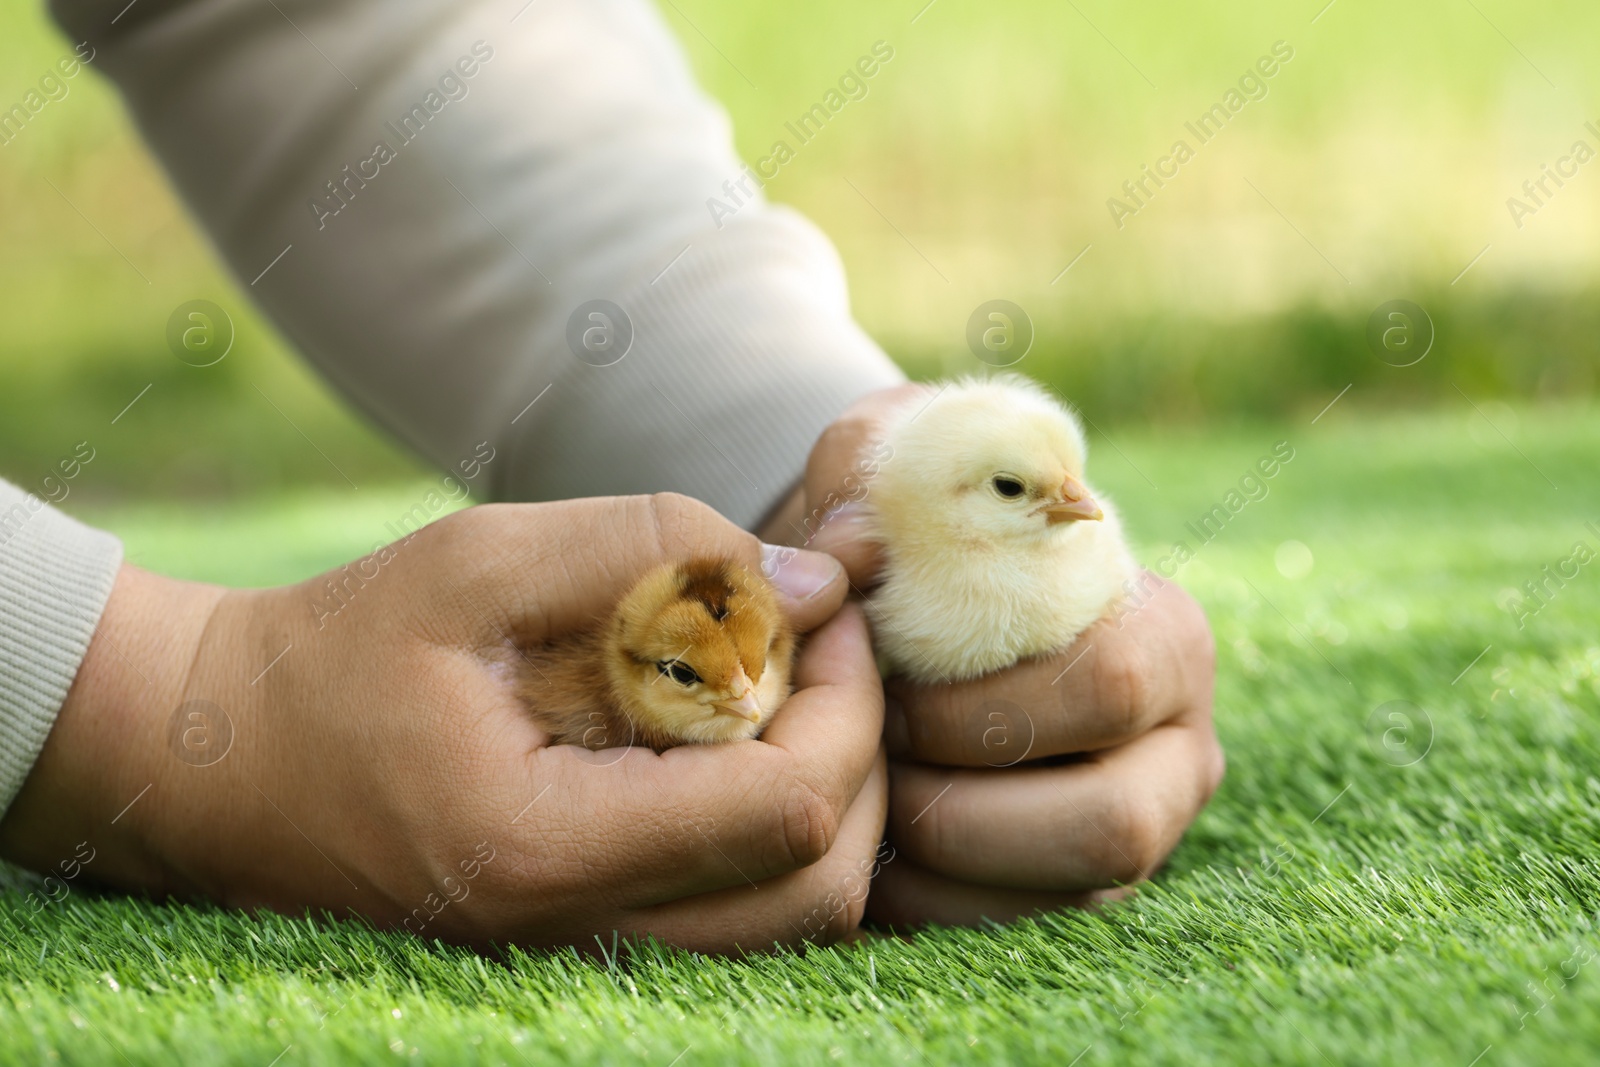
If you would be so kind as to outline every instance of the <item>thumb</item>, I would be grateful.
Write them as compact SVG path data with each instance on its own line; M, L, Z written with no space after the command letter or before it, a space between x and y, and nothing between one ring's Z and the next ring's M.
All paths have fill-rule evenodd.
M702 557L728 558L772 580L787 613L801 630L816 626L837 610L848 590L840 567L819 553L792 550L781 568L770 560L775 551L703 503L674 493L647 496L592 498L540 504L487 504L451 515L424 530L432 535L423 565L437 581L433 586L453 602L467 601L458 617L471 628L534 642L545 642L603 619L641 576L663 563Z
M881 545L870 538L865 507L871 496L871 483L882 463L893 459L884 454L883 435L889 416L911 404L924 402L935 393L931 386L908 384L871 393L856 402L822 433L808 459L804 480L806 515L804 522L805 548L830 554L841 562L854 585L862 589L874 583L882 563Z

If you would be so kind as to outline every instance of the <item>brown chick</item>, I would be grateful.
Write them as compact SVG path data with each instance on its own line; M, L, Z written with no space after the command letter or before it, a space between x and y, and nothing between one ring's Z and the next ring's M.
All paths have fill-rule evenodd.
M576 744L592 749L637 745L659 750L687 743L717 743L757 737L789 693L796 639L768 582L741 565L725 559L698 559L661 566L640 578L601 626L525 653L533 669L523 672L520 694L556 744Z

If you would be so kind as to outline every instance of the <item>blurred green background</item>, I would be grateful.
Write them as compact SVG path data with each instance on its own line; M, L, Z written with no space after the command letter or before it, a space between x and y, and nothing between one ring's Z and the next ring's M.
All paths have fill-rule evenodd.
M753 162L877 40L894 48L894 57L767 189L819 222L844 254L859 319L913 374L930 375L975 367L964 340L968 316L983 300L1008 298L1030 313L1037 337L1021 367L1075 399L1098 425L1309 418L1353 382L1350 406L1539 404L1592 396L1597 380L1600 163L1587 165L1518 229L1505 202L1581 138L1600 148L1585 122L1600 119L1600 9L1571 0L1528 8L1503 0L1381 6L1348 0L1194 6L1170 0L1133 7L1098 0L987 5L968 0L859 5L833 0L797 5L674 0L661 6L706 85L731 111L742 156ZM133 133L114 94L91 68L0 152L0 474L31 483L89 435L98 457L75 491L90 499L161 493L212 497L342 481L305 438L311 438L359 483L417 477L417 464L345 409L249 307L239 282L225 275ZM0 0L0 103L18 99L68 47L35 0ZM173 359L162 333L172 308L197 297L234 309L239 335L230 358L201 372ZM1397 369L1375 359L1364 338L1372 309L1400 297L1427 308L1438 338L1420 365ZM1204 146L1186 129L1280 40L1294 52L1253 100ZM1183 137L1197 156L1120 230L1105 203ZM100 429L149 384L152 390L110 429ZM1514 433L1508 408L1485 407L1497 426Z

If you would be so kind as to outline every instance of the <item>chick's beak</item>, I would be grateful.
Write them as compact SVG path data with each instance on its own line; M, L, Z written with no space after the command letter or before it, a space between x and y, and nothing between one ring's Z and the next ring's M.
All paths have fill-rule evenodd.
M1070 474L1065 477L1060 490L1060 499L1049 503L1043 509L1048 525L1085 520L1104 520L1103 511L1080 480Z
M759 723L763 710L753 685L741 666L730 681L730 691L734 694L731 698L713 702L718 714L730 714L753 723Z

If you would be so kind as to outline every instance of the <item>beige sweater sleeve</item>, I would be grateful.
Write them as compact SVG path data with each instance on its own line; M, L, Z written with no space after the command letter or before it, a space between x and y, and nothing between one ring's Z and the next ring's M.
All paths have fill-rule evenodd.
M436 464L452 467L488 439L507 460L494 463L496 497L535 500L674 489L706 500L743 525L754 525L799 478L814 438L853 399L902 375L851 319L841 265L829 242L798 214L766 204L733 150L726 116L695 86L676 43L647 0L139 0L52 0L55 16L96 70L112 77L159 159L247 292L330 381L374 419ZM0 483L0 812L10 803L39 752L91 638L120 563L119 543Z
M110 593L123 556L120 542L109 534L85 526L49 506L39 497L0 480L0 816L8 808L37 758L76 674Z
M150 144L246 290L322 373L367 414L436 464L452 467L487 439L506 460L493 464L495 497L540 500L674 489L708 501L738 523L753 526L798 480L815 437L852 400L903 376L851 319L841 264L829 242L797 213L769 205L733 150L727 116L696 87L677 44L648 0L154 0L52 0L66 32L94 49L92 68L113 78Z

